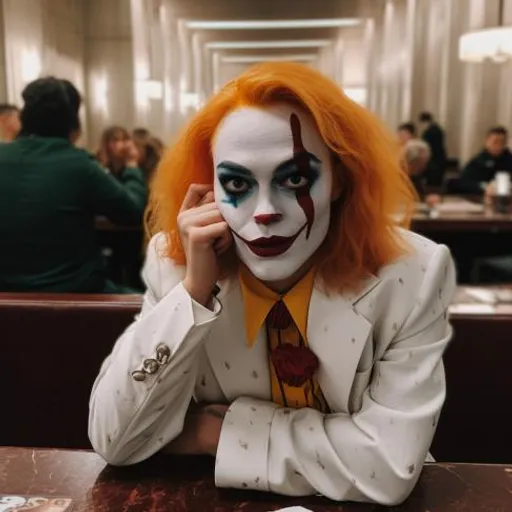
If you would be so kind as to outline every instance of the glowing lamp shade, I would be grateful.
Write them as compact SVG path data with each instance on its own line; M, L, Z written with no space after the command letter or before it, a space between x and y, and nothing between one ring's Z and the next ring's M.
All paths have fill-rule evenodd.
M512 27L499 27L466 33L461 36L459 42L459 57L462 61L471 62L482 62L487 59L500 63L512 58Z

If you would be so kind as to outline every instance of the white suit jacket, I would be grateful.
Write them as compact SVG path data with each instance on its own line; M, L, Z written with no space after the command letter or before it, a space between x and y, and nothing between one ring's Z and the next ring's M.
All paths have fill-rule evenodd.
M140 315L118 340L110 356L105 360L93 388L90 403L89 434L92 445L109 463L119 465L131 464L146 459L177 437L183 427L185 414L193 396L198 401L232 404L223 422L216 460L215 478L217 486L256 489L290 495L322 494L334 500L371 501L391 505L403 501L415 485L431 443L446 393L442 356L452 334L446 314L455 289L455 272L448 249L410 232L399 232L411 247L410 254L391 264L369 279L358 294L327 295L315 287L310 301L307 340L319 359L318 382L332 412L325 415L313 409L288 409L272 404L267 346L263 330L253 348L246 344L243 303L238 278L222 281L213 312L194 303L181 284L185 272L162 255L164 236L156 236L150 244L143 273L148 288ZM155 360L158 346L171 349L154 374L147 374L142 382L132 376L149 359Z

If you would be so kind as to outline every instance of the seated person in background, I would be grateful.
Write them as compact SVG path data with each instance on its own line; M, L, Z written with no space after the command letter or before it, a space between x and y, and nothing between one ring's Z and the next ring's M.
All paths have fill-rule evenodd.
M419 116L420 123L423 128L421 137L429 146L431 150L431 158L426 173L426 181L429 186L441 186L443 182L443 177L447 162L447 154L445 144L445 135L443 130L440 125L436 122L432 114L428 112L422 112Z
M404 123L399 126L397 131L398 139L403 149L403 157L406 165L406 169L420 200L432 206L440 202L442 198L437 194L426 194L425 188L426 186L426 174L431 158L431 153L430 148L427 143L416 137L416 129L414 124L410 122Z
M138 128L133 131L133 138L139 157L138 165L144 173L147 182L149 183L161 157L161 150L155 142L155 138L151 135L149 131L143 128Z
M267 63L256 66L228 84L197 114L161 164L153 181L150 222L152 238L143 275L148 287L140 316L120 337L96 378L90 402L89 434L93 446L110 464L135 464L162 450L167 453L208 454L216 457L215 477L217 486L267 491L296 496L320 493L332 499L394 504L403 501L414 487L428 452L446 393L442 357L451 335L446 312L455 288L454 269L448 249L398 227L394 214L413 209L412 189L400 165L400 153L393 138L370 113L344 96L336 84L311 68L292 63Z
M151 140L151 141L157 152L157 154L160 160L162 158L166 149L165 145L164 144L160 138L153 136L152 135Z
M20 131L21 127L19 109L15 105L5 104L0 104L0 142L12 142L16 138Z
M397 132L398 139L401 146L405 146L408 141L417 139L416 132L416 128L413 122L406 122L408 123L403 123L398 127Z
M424 175L429 163L431 156L430 148L425 142L419 139L412 139L407 142L403 148L405 162L406 162L408 174L421 200L425 197L425 177Z
M146 187L140 173L127 168L117 180L108 174L83 150L76 147L73 143L80 131L79 114L81 99L77 90L70 82L50 77L36 80L28 85L23 92L24 105L21 114L23 128L20 136L13 143L0 145L0 237L2 248L0 252L0 291L23 292L31 291L95 293L117 289L106 281L102 255L96 243L95 216L104 215L116 223L126 225L141 225L146 201Z
M126 169L136 170L142 177L144 173L139 166L139 160L140 156L136 146L128 131L124 128L119 126L113 126L104 130L101 137L100 148L97 153L97 157L102 166L111 173L114 177L118 178L122 176Z
M499 126L490 129L487 133L483 150L469 161L463 169L459 180L454 184L454 188L458 193L473 194L483 194L486 190L494 178L497 172L504 171L512 173L512 154L508 146L508 131L503 127Z

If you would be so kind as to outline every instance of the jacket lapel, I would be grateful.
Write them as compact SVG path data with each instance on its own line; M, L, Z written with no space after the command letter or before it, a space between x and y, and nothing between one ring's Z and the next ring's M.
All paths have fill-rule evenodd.
M205 348L210 364L220 386L227 400L231 402L240 396L249 396L269 401L271 394L270 377L268 363L268 353L264 330L260 330L255 343L252 347L248 346L245 332L244 313L244 306L239 281L236 277L219 283L221 290L218 297L223 307L218 319L214 324L208 338L205 343Z
M371 277L360 293L352 295L327 295L315 287L312 293L308 317L308 344L320 360L318 380L323 393L331 409L337 412L349 412L350 393L362 354L372 334L372 324L356 310L355 305L380 282L377 277ZM254 345L250 348L246 341L244 317L245 312L239 280L235 278L220 283L221 291L218 296L223 308L204 345L211 367L226 398L230 402L241 396L248 396L266 400L271 400L271 390L267 344L264 329L261 329Z
M355 309L355 304L375 287L379 282L378 278L371 276L360 293L353 295L332 295L328 296L323 292L315 288L312 295L309 312L308 323L308 344L320 360L320 367L318 373L318 381L324 395L331 409L336 412L349 412L349 405L350 393L362 354L372 334L372 324Z

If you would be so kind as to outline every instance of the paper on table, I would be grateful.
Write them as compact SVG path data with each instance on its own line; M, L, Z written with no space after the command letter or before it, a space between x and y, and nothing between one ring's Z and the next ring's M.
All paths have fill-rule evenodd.
M489 304L454 304L449 307L450 313L469 314L491 314L495 312L495 307Z
M313 512L309 509L307 509L300 506L292 506L294 507L283 508L273 512Z
M449 201L436 205L435 209L440 213L450 214L451 213L455 214L472 213L482 213L484 210L484 206L480 204L470 202L468 201L464 200L462 201Z
M482 303L491 304L495 304L497 301L497 297L495 291L490 289L480 288L473 288L469 287L464 289L465 293L472 298Z

